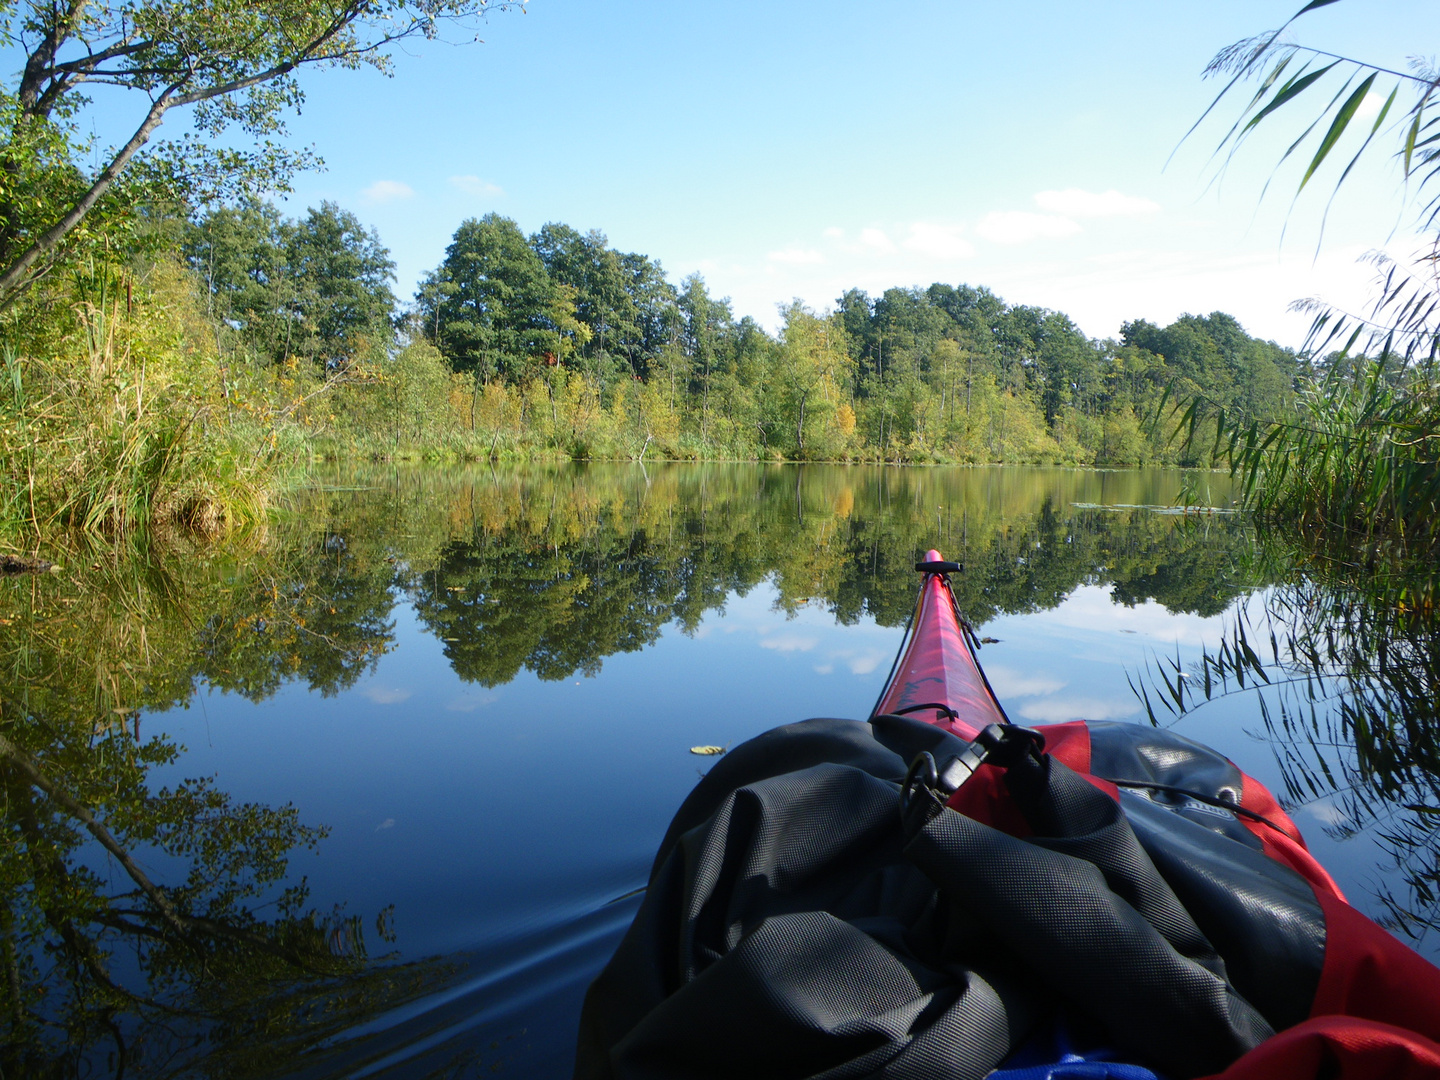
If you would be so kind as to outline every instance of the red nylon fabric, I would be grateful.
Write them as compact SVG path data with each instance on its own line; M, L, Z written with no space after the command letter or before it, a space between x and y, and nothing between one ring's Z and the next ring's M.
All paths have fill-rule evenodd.
M971 777L955 791L947 802L947 806L975 820L1018 838L1029 837L1033 831L1011 796L1003 780L1005 772L989 764L982 764ZM1118 800L1119 792L1115 785L1090 774L1090 739L1088 727L1082 720L1038 728L1044 735L1046 752L1078 773L1096 787Z
M1440 1075L1440 1044L1406 1029L1379 1022L1328 1015L1306 1021L1272 1037L1209 1080L1298 1080L1302 1077L1329 1080L1431 1080Z
M1058 724L1042 726L1036 729L1043 734L1045 741L1045 751L1072 769L1093 785L1115 799L1119 799L1119 789L1115 784L1091 774L1091 748L1089 728L1085 721L1072 721Z
M1306 879L1317 894L1329 895L1343 902L1344 898L1338 885L1324 868L1313 856L1303 844L1259 822L1254 822L1241 818L1242 823L1262 840L1262 850L1273 859L1289 866ZM1246 775L1247 786L1255 781Z
M990 764L982 764L949 798L946 805L971 819L1021 839L1033 836L1033 830L1012 797L1004 781L1005 771Z
M1266 850L1309 878L1324 914L1326 929L1325 959L1309 1020L1277 1034L1217 1076L1214 1080L1268 1080L1281 1077L1338 1080L1434 1080L1440 1076L1440 970L1346 903L1327 874L1302 846L1266 828Z
M1044 726L1038 729L1044 733L1045 751L1078 773L1089 774L1091 765L1091 749L1088 725L1083 721L1072 721L1064 723Z
M1312 1017L1337 1014L1395 1025L1415 1032L1433 1042L1440 1042L1440 970L1339 898L1320 889L1315 890L1326 920L1326 959L1311 1012Z
M1240 805L1262 816L1285 832L1290 838L1302 848L1306 846L1299 829L1281 807L1274 795L1263 785L1242 771L1243 783ZM1275 831L1257 822L1249 826L1264 838L1266 834L1275 836Z

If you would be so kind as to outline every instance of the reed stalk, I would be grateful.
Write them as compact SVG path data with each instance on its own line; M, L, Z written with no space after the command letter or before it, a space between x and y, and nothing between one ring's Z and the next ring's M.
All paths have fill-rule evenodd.
M1372 551L1390 545L1409 555L1424 555L1440 545L1440 388L1428 368L1403 367L1383 359L1360 363L1351 370L1335 372L1298 390L1294 412L1282 419L1260 422L1214 410L1207 418L1204 400L1193 401L1180 412L1175 434L1187 449L1200 448L1213 429L1209 450L1212 462L1227 468L1239 482L1240 501L1262 522L1336 540L1348 540L1353 549Z

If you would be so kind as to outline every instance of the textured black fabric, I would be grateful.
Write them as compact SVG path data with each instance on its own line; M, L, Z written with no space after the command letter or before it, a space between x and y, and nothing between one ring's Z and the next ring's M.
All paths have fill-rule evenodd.
M1309 884L1295 872L1244 844L1216 842L1214 830L1129 792L1123 792L1120 803L1140 843L1208 939L1226 960L1228 980L1260 1011L1277 1031L1307 1019L1324 964L1326 929L1323 912Z
M1049 757L1039 762L1024 761L1006 776L1037 836L1022 841L947 809L921 830L905 852L940 885L941 895L956 908L955 918L977 922L1044 986L1073 1009L1101 1023L1115 1047L1175 1077L1191 1076L1218 1071L1274 1033L1264 1017L1225 980L1225 964L1154 867L1113 799Z
M1091 751L1090 770L1093 775L1116 781L1150 783L1197 792L1217 800L1239 804L1243 789L1243 775L1233 763L1210 747L1164 729L1127 723L1088 721ZM1231 814L1174 792L1154 790L1144 796L1174 812L1259 852L1262 842Z
M1205 934L1229 960L1228 975L1234 986L1264 1014L1277 1031L1306 1019L1324 961L1325 923L1320 906L1305 880L1261 853L1261 841L1233 815L1170 791L1125 790L1120 803L1139 840ZM1089 722L1092 773L1115 780L1158 784L1194 791L1214 799L1239 802L1244 776L1234 764L1210 747L1162 729L1116 722ZM1218 833L1237 843L1217 843L1209 833Z
M868 721L874 740L892 751L907 765L921 751L929 751L937 762L944 763L949 757L961 755L969 745L966 741L938 726L908 716L879 715Z
M1020 840L945 808L910 837L901 824L897 787L909 759L924 748L942 757L950 746L931 725L901 719L877 725L818 719L771 731L728 753L686 799L661 846L645 899L630 931L586 996L575 1071L578 1078L885 1078L982 1077L1060 1010L1076 1025L1100 1031L1121 1053L1179 1079L1218 1070L1271 1033L1273 1018L1308 1009L1315 983L1291 978L1292 997L1256 974L1269 959L1247 954L1260 933L1219 935L1208 929L1232 918L1291 926L1266 947L1301 947L1291 975L1310 962L1299 876L1277 865L1278 878L1240 858L1206 862L1206 845L1239 846L1139 799L1146 820L1138 836L1115 801L1051 758L1010 769L1006 781L1037 835ZM1261 1009L1242 995L1232 969L1272 996ZM1173 852L1167 846L1167 818L1185 828Z
M897 782L902 781L911 756L904 756L908 743L892 749L878 741L868 724L842 719L818 718L774 728L732 749L713 766L682 803L658 849L651 875L658 869L679 836L704 822L732 791L754 781L826 763L851 765L872 775ZM949 734L918 721L908 721L911 728L927 728L944 736Z

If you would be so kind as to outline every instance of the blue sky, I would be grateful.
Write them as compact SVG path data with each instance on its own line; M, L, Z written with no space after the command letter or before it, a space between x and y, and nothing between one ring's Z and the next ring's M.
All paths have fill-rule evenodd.
M398 263L398 293L408 298L463 219L496 210L531 232L550 220L604 231L616 247L657 257L675 281L696 270L741 313L775 325L777 305L796 297L821 309L852 285L872 291L939 281L988 285L1007 300L1063 309L1093 336L1112 335L1130 317L1166 322L1185 311L1231 311L1254 333L1298 345L1307 320L1284 310L1291 300L1315 294L1355 307L1365 296L1369 273L1354 260L1377 244L1410 245L1393 166L1379 161L1354 178L1336 205L1318 256L1315 238L1329 184L1316 184L1286 220L1294 179L1277 182L1263 205L1258 196L1281 144L1281 130L1259 136L1214 186L1212 150L1226 124L1209 123L1165 163L1217 90L1200 72L1219 47L1284 22L1299 0L1222 0L1205 4L899 2L663 3L658 0L532 0L526 12L491 15L480 43L413 42L396 56L395 74L320 72L306 76L307 104L291 125L292 138L321 152L328 170L299 177L288 213L330 198L376 227ZM1378 4L1346 0L1302 19L1296 38L1391 65L1439 40L1433 1Z

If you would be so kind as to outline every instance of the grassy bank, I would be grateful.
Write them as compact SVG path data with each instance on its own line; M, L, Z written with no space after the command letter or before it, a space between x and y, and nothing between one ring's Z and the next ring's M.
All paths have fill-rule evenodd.
M56 531L76 530L102 536L168 528L210 534L263 520L270 496L301 444L296 433L283 421L266 386L229 369L217 351L213 328L199 308L187 274L172 263L159 263L142 272L92 265L47 289L8 319L0 349L4 369L0 400L0 529L9 545L22 547Z
M909 464L1031 464L1132 465L1176 462L1177 452L1144 430L1131 407L1097 417L1071 411L1047 426L1035 401L988 386L975 391L966 417L947 424L939 398L930 403L934 414L902 442L875 444L864 432L880 426L878 405L856 400L814 409L805 423L803 444L787 427L786 438L772 438L777 424L757 424L733 402L717 401L712 409L667 390L666 384L625 379L606 383L577 371L553 370L519 383L483 382L450 371L439 351L423 341L409 344L393 358L337 385L327 402L312 413L303 430L311 456L326 460L495 461L596 460L891 462Z
M1332 557L1337 549L1347 550L1352 560L1370 565L1392 554L1409 560L1431 557L1440 545L1440 387L1429 372L1381 360L1348 366L1300 388L1294 413L1280 421L1259 424L1218 414L1207 420L1195 404L1181 416L1181 441L1188 453L1208 441L1211 452L1240 482L1243 503L1261 522L1308 536Z

